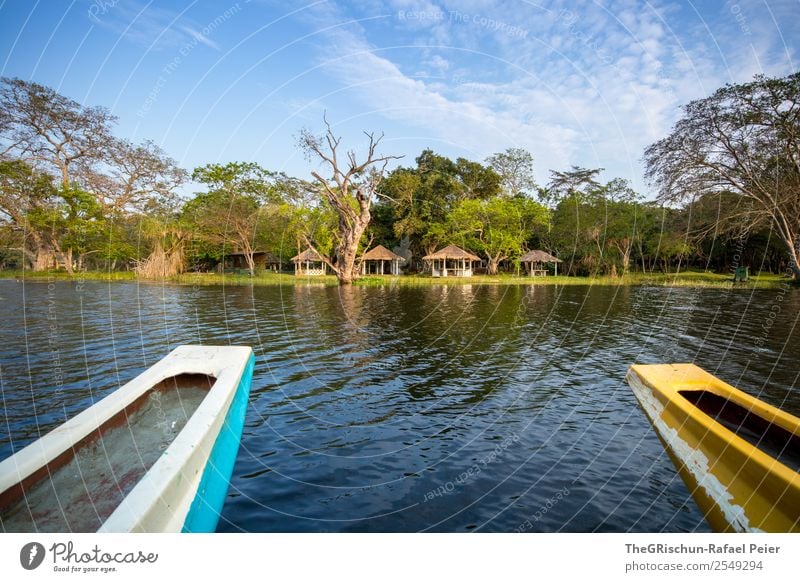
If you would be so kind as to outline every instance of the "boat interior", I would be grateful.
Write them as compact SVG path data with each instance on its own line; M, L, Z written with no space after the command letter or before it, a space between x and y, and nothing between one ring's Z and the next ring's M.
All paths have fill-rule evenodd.
M800 472L800 437L780 426L764 418L733 401L712 392L704 390L681 390L681 395L700 410L749 443L793 470Z
M51 461L0 494L0 532L40 532L59 531L90 532L98 529L174 440L215 383L215 377L201 374L181 374L164 379L142 394L136 400L90 432L75 445L55 454Z

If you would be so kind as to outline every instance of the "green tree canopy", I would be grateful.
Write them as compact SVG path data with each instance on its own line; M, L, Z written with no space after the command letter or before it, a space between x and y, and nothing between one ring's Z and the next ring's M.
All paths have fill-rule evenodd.
M501 178L495 171L478 163L461 158L454 161L426 149L416 159L416 168L401 167L394 170L381 184L379 193L393 205L395 219L394 232L399 239L408 238L413 255L420 256L430 253L438 246L446 242L449 232L447 224L450 214L459 203L465 200L485 200L498 196L501 192Z
M751 83L725 85L706 98L693 101L684 107L684 113L668 136L649 146L645 151L646 175L659 190L660 200L666 203L680 203L711 193L726 190L742 198L735 216L753 228L770 226L784 244L790 267L795 279L800 279L798 256L800 241L800 72L781 78L756 77ZM731 222L729 212L721 228Z
M501 261L514 257L519 257L524 251L525 242L530 239L535 229L544 228L547 222L547 209L540 204L530 199L521 197L509 198L502 196L496 196L487 200L473 199L465 199L458 203L448 218L448 232L460 240L465 247L483 254L488 260L488 274L496 274Z
M500 177L502 190L507 196L531 195L539 190L534 178L533 157L527 150L520 148L509 148L503 152L494 154L488 157L486 161L491 169Z

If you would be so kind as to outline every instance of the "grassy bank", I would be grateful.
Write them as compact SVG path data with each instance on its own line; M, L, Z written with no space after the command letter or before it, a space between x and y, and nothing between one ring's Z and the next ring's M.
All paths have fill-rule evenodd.
M0 270L0 279L10 279L38 281L63 280L79 281L82 280L117 281L136 280L136 275L132 272L116 271L112 272L96 271L89 271L77 273L71 275L63 270L46 271L40 272L13 270Z
M468 278L451 278L443 279L420 275L398 276L369 276L358 280L356 284L360 286L415 286L476 284L481 285L593 285L612 286L616 285L740 289L765 288L778 288L789 280L781 275L763 274L752 276L747 283L732 283L732 275L692 271L677 273L634 273L619 277L583 277L551 276L534 278L504 274L496 276L480 275ZM207 273L188 273L162 280L141 280L142 284L165 283L187 285L304 285L337 286L337 279L331 275L319 277L297 277L288 273L266 272L253 277L247 275ZM28 271L0 271L0 278L32 280L87 280L114 281L137 280L133 272L84 272L71 276L63 271L35 273Z
M743 288L778 288L789 280L779 275L767 274L752 276L748 282L733 284L731 275L689 271L680 273L634 273L620 277L601 276L597 277L583 277L553 276L532 278L504 274L496 276L479 275L468 278L456 278L442 279L423 276L405 276L396 278L386 277L366 277L358 281L358 285L373 286L392 284L408 286L418 286L446 284L549 285L648 286L702 288Z

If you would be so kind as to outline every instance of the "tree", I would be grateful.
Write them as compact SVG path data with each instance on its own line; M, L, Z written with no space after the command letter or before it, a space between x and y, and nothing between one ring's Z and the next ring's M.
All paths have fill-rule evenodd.
M374 133L365 133L368 139L366 159L358 162L355 151L346 152L346 160L341 158L341 138L335 135L328 121L324 119L327 130L324 136L317 136L304 129L300 135L300 144L309 158L321 160L332 174L327 179L315 171L311 172L318 187L319 197L333 209L338 219L337 240L335 250L336 259L335 263L320 253L335 273L340 285L350 285L358 276L356 259L362 237L370 222L371 216L370 209L379 184L383 177L388 162L401 156L378 156L376 151L384 134L376 137Z
M770 225L785 246L794 280L800 279L797 250L800 243L800 72L783 78L769 78L757 75L751 83L726 85L707 98L694 101L683 107L683 115L668 136L649 146L645 151L646 177L659 188L659 200L669 203L682 202L725 189L740 198L736 213L727 213L727 223L718 225L723 229L737 221L750 229Z
M550 179L546 187L539 190L541 201L551 209L549 217L547 242L555 255L564 258L569 256L565 272L570 273L583 270L590 273L596 273L603 263L603 249L605 232L604 221L605 210L599 202L604 200L603 188L596 178L603 168L591 169L573 166L568 171L550 171Z
M479 163L463 158L457 158L455 166L456 192L457 200L470 199L487 199L501 194L501 177L492 169Z
M0 83L0 114L2 118L0 139L4 142L6 154L15 153L18 157L36 165L44 165L55 169L60 177L61 187L65 189L71 187L73 169L76 163L101 160L112 139L111 128L117 118L105 107L86 107L60 94L48 87L19 79L1 78Z
M268 202L277 202L279 196L275 188L274 174L255 163L232 162L224 165L218 164L210 164L195 169L192 175L193 180L206 184L209 188L208 192L199 194L185 205L183 213L196 232L209 241L223 246L230 244L228 252L235 251L243 253L251 275L255 273L255 252L259 250L259 223L262 206Z
M607 245L616 250L620 257L623 276L630 270L632 252L641 235L639 229L639 220L642 213L640 205L641 197L631 187L629 181L621 178L614 178L605 185L602 192L605 209L605 233Z
M486 161L491 169L500 176L503 191L509 196L518 196L524 194L530 194L538 189L534 178L533 167L533 157L527 150L519 148L509 148L504 152L494 154L488 157Z
M462 158L453 161L428 149L423 151L416 159L416 168L397 168L380 184L381 195L389 200L394 210L394 233L399 238L408 240L412 254L419 256L431 253L450 236L448 218L455 207L464 200L478 199L483 200L498 196L501 192L500 188L501 178L492 169Z
M181 206L182 202L176 195L172 194L164 198L152 198L148 200L141 218L140 231L144 243L149 246L149 251L145 259L136 260L134 269L138 276L148 279L156 279L174 276L184 272L186 265L186 249L190 236L185 224L181 219Z
M92 192L107 214L118 215L127 210L141 210L142 204L154 197L167 197L187 179L187 172L177 166L176 162L165 154L162 149L149 140L137 146L126 140L114 139L109 142L107 151L100 168L95 164L85 164L80 167L80 176L88 190Z
M338 233L339 218L337 213L324 200L317 204L308 206L293 206L288 216L286 241L291 241L293 237L297 246L293 254L298 254L311 245L329 265L330 257L334 255L340 240Z
M488 262L488 274L497 275L499 262L522 254L524 244L530 237L534 228L540 225L545 225L547 220L547 211L543 206L528 198L493 197L487 200L469 199L461 201L452 212L449 220L451 232L456 236L461 237L465 246L484 254Z
M596 180L597 176L604 168L588 169L576 166L572 166L570 170L564 171L550 171L551 177L546 189L541 192L546 197L546 201L554 205L558 200L568 196L576 196L582 199L592 196L600 188L600 184Z
M257 231L260 207L252 197L232 195L224 191L213 190L209 192L197 194L191 201L187 202L183 210L183 214L195 235L222 248L222 255L234 252L242 252L251 275L255 273L254 255L257 250Z
M84 237L87 225L80 222L90 214L94 214L95 208L80 192L84 192L84 185L75 183L75 169L79 164L87 167L102 160L113 140L111 129L117 118L105 107L86 107L42 85L18 79L1 78L0 83L0 137L5 155L13 155L39 169L54 170L60 179L60 196L67 204L64 241L52 236L52 243L56 248L63 242L63 249L56 254L68 272L73 272L73 242Z
M560 199L552 212L549 237L552 252L564 261L564 274L596 273L599 263L599 259L596 254L596 239L599 234L598 225L603 221L597 207L582 202L580 197L574 194L570 194Z
M259 223L259 236L264 245L282 262L288 262L291 257L300 253L311 240L316 249L327 256L331 250L333 242L333 234L337 227L337 222L333 212L325 203L320 204L316 197L316 186L307 181L282 174L276 174L274 200L261 207Z
M46 270L55 266L57 241L53 236L58 221L57 208L57 192L51 176L35 170L28 164L20 160L0 161L0 223L18 235L20 244L19 251L23 254L24 260L34 271Z

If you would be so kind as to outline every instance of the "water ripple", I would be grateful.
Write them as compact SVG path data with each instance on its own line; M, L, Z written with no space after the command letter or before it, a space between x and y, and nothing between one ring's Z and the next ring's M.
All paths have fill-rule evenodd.
M702 518L623 379L631 362L693 361L730 382L792 412L800 412L797 328L800 292L738 291L614 287L517 287L451 286L334 289L320 286L235 288L86 283L81 293L71 283L0 282L5 314L0 333L0 377L4 414L0 428L0 459L5 457L126 382L181 343L253 345L258 359L240 452L219 529L229 531L511 531L525 525L529 531L707 531Z

